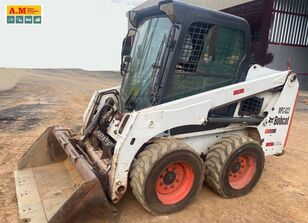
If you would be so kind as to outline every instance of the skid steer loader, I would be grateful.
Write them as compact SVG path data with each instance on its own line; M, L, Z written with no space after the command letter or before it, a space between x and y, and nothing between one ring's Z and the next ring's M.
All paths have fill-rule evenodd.
M113 204L118 203L130 186L135 197L144 208L154 215L167 214L181 210L195 198L204 182L221 196L227 198L245 195L254 188L261 176L266 155L282 154L287 141L298 91L298 82L295 74L291 71L276 71L252 63L250 51L250 27L244 19L227 14L175 1L163 1L156 5L129 12L128 17L133 27L123 42L121 73L124 77L121 86L95 92L85 112L80 137L73 137L69 130L57 126L48 128L23 156L19 162L15 177L20 218L25 222L74 222L80 212L86 209L99 208L108 221L116 220L118 213Z

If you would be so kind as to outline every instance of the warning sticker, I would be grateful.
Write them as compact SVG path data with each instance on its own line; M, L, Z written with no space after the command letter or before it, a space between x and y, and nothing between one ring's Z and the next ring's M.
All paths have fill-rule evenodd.
M42 22L42 9L40 5L7 5L6 11L7 13L7 24L41 24Z

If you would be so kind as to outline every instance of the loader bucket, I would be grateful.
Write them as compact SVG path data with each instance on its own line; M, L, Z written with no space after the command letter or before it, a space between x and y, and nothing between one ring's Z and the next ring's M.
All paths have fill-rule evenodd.
M70 131L55 127L49 127L28 150L19 161L17 171L15 171L15 181L19 212L20 217L22 222L40 223L47 222L76 222L80 214L84 215L91 212L95 209L100 211L108 222L113 222L117 220L117 210L109 202L103 189L100 181L89 163L76 149L71 142Z

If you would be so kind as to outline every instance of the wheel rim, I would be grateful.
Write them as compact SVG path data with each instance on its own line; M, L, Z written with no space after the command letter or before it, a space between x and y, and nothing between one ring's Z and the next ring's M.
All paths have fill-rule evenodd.
M236 190L240 190L247 186L251 181L253 178L256 171L256 160L253 156L246 154L239 156L232 164L229 171L229 184L232 188Z
M185 198L191 190L193 185L194 179L195 178L193 170L190 164L186 162L178 162L170 165L165 168L160 174L156 182L156 193L159 199L163 204L167 205L171 205L179 202Z

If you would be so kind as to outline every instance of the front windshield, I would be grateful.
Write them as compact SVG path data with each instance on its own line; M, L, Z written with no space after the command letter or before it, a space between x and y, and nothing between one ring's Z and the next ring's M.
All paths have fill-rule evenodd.
M168 18L164 17L152 18L147 20L137 29L133 47L130 55L131 59L127 74L124 78L120 95L120 108L122 112L134 110L139 110L151 106L151 87L155 78L155 74L157 73L157 67L159 67L165 47L172 24Z

